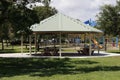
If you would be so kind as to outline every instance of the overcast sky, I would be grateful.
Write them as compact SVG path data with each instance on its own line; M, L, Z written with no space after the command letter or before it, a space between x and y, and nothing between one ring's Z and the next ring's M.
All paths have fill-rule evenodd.
M52 0L51 5L51 6L55 7L58 11L66 15L70 16L74 18L79 19L84 22L85 21L91 18L91 19L95 20L97 18L95 16L99 13L100 9L99 11L100 6L106 4L110 4L115 5L116 4L116 0Z

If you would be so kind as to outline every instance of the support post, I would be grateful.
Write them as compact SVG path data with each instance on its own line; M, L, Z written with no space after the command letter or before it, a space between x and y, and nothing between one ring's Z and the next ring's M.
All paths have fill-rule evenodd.
M89 32L89 56L91 56L91 51L92 53L91 46L91 34Z
M105 51L107 51L107 38L105 38Z
M33 52L37 53L37 49L36 51L37 47L37 36L35 32L35 51Z
M31 35L29 35L29 52L31 56Z
M61 33L60 31L59 38L59 56L61 59L61 47L62 49L61 44Z
M84 48L85 46L86 40L85 42L86 38L86 32L84 35Z
M100 53L100 49L98 45L98 55Z
M21 52L23 55L23 33L21 36Z

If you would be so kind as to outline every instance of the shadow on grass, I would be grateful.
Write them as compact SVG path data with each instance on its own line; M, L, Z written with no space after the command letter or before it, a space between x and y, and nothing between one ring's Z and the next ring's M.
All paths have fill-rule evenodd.
M73 63L77 65L78 64L97 64L99 62L87 60L77 60L75 61L70 61L68 62Z
M94 67L86 67L78 69L78 71L80 71L86 73L97 71L120 71L120 66L96 66Z
M119 71L120 69L120 67L118 66L97 66L91 67L81 66L84 64L88 66L92 64L96 64L99 63L94 61L88 60L72 60L67 58L63 59L39 59L29 58L31 59L19 58L14 59L8 58L0 58L0 78L5 77L10 77L22 75L37 76L43 77L46 76L50 76L58 74L63 74L61 75L67 74L71 74L71 75L73 74L84 73L82 72L86 73L96 71Z

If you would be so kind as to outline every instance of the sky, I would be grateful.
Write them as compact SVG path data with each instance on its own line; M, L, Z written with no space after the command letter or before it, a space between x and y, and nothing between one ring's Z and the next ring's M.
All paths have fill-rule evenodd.
M96 16L100 11L100 6L105 5L103 4L108 4L115 5L116 4L116 0L52 0L51 5L50 3L51 6L56 8L59 12L71 17L77 19L79 19L84 22L85 21L89 20L91 17L92 20L96 20L97 19Z

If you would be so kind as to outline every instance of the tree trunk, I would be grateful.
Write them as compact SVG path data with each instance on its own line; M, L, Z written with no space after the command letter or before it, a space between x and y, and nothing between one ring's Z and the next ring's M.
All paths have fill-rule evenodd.
M9 41L10 44L11 42L11 46L13 47L11 47L13 51L14 47L14 42L13 41Z
M4 42L2 38L2 50L4 50Z
M6 47L8 47L8 40L6 40Z

